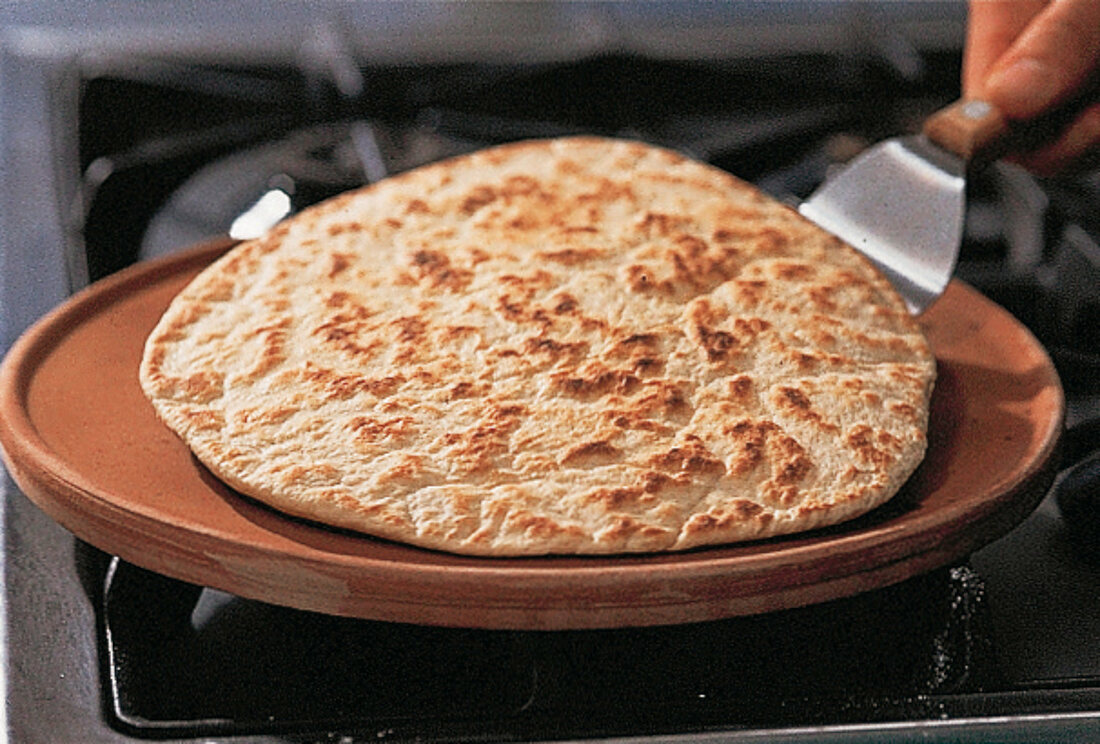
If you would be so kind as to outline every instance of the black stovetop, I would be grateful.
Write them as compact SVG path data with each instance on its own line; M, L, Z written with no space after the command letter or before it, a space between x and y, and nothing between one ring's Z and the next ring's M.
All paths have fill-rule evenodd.
M70 537L6 482L5 525L12 537L6 569L9 616L9 722L13 741L121 742L147 739L203 742L534 741L609 737L731 741L958 741L1092 741L1100 724L1100 616L1097 612L1100 560L1076 543L1050 498L1018 529L959 564L866 595L769 615L679 626L598 631L535 632L447 629L331 617L264 604L177 582L126 564Z

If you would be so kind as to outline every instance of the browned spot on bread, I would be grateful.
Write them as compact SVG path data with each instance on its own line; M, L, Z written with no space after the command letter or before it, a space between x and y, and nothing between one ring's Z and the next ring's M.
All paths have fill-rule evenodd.
M690 218L683 215L677 215L653 211L646 211L637 224L638 230L646 236L668 236L675 230L683 230L690 222Z
M634 371L637 375L642 376L660 373L663 367L663 361L659 359L651 357L638 357L630 360Z
M625 360L636 375L650 375L657 374L664 368L664 361L662 357L661 337L653 333L636 333L614 343L607 351L607 358L618 360Z
M533 176L521 174L506 177L500 189L500 195L507 198L528 197L537 197L541 200L548 200L552 197L542 189L540 181Z
M400 483L411 484L420 481L426 473L424 457L410 453L403 453L396 462L379 472L375 480L376 485L396 484Z
M534 297L535 293L539 290L553 287L558 278L552 273L543 269L538 269L523 275L511 273L500 275L496 280L501 284L505 285L522 296L528 301Z
M716 308L704 298L698 298L689 305L687 311L689 338L699 346L708 361L718 363L727 361L740 350L743 342L733 331L717 327L717 324L726 321L727 313ZM755 335L757 326L763 330L764 325L754 325L749 321L741 320L740 327L735 321L732 325L745 335L750 337Z
M896 447L899 443L898 439L887 431L879 429L876 434L876 440L881 446L888 447Z
M601 412L601 418L616 427L621 429L645 431L666 435L672 431L672 427L667 424L652 418L638 407L634 409L611 409Z
M336 399L346 399L361 393L368 393L377 398L383 398L392 395L406 380L404 376L392 375L375 378L370 378L355 374L343 374L331 369L319 367L308 362L299 374L302 380L322 387L329 397Z
M379 344L378 340L368 341L362 338L373 328L368 320L372 317L371 311L357 302L347 291L336 291L328 294L324 304L328 308L339 311L329 316L310 333L335 347L355 355L360 354L370 355Z
M707 449L699 438L693 435L688 435L681 446L671 448L665 452L654 455L646 463L651 467L666 472L696 474L700 475L724 473L726 469L724 464L719 460Z
M761 253L783 253L788 246L790 241L789 236L774 228L768 227L759 230L755 239L756 249Z
M335 397L345 398L359 392L366 392L378 398L383 398L394 394L399 387L405 382L405 377L398 375L391 375L378 378L350 377L339 377L330 383L329 388Z
M634 264L626 267L625 271L627 284L632 291L639 292L659 291L665 293L670 293L675 289L669 280L659 279L652 268L643 264Z
M460 381L451 385L448 391L448 398L452 400L457 400L463 398L478 397L486 392L487 386L485 385L470 381Z
M628 395L637 388L640 383L639 378L631 372L625 370L609 368L597 361L592 361L587 364L572 371L555 373L552 378L553 383L558 390L572 397L584 399L597 397L612 393L623 395Z
M508 437L521 423L521 418L527 414L528 409L525 405L516 403L505 404L493 402L475 424L460 432L446 434L441 437L442 444L447 447L446 458L457 471L468 474L487 471L493 468L496 456L509 453Z
M328 226L326 231L328 235L333 237L348 233L357 233L362 232L364 228L363 224L357 221L344 222L334 223Z
M859 424L850 428L845 436L845 443L856 455L862 461L878 467L885 467L893 461L894 456L888 452L876 446L876 439L875 432L870 426ZM881 439L878 444L882 444Z
M512 321L523 321L526 317L526 309L525 305L513 299L512 295L504 294L497 298L496 308L501 315L505 318Z
M609 525L599 532L598 539L604 542L622 542L638 535L651 538L661 538L669 535L670 530L641 521L628 515L623 514L613 517Z
M204 302L224 302L232 299L235 291L235 284L228 279L223 278L207 282L202 288L200 300Z
M332 309L344 307L352 304L352 297L348 291L337 290L329 293L325 301L325 306ZM367 313L366 309L361 306L355 306L357 310L361 315L360 317L366 317Z
M780 442L787 446L786 459L778 459L775 467L776 473L773 477L776 482L782 485L794 485L802 481L812 469L812 463L805 455L801 447L791 439L785 439ZM781 452L780 457L784 457Z
M529 212L525 212L513 217L507 221L506 226L512 230L518 232L529 232L541 227L541 221L538 216ZM483 227L488 225L479 225Z
M651 503L656 500L642 488L626 486L628 487L597 488L585 493L581 498L582 502L588 504L598 504L605 509L609 510L620 509L626 506L636 506Z
M423 339L426 328L426 323L421 317L415 316L406 316L392 320L389 324L397 329L398 332L396 340L403 343L415 343L419 342Z
M347 426L357 438L369 443L373 443L387 438L406 439L414 435L418 431L414 420L408 416L399 416L382 419L368 416L356 416L349 421Z
M568 359L576 359L587 353L589 345L585 342L565 342L542 336L538 336L525 339L522 346L524 354L533 355L538 354L545 355L555 360Z
M256 329L254 335L260 339L262 346L260 352L254 363L246 374L252 379L267 374L287 359L286 345L289 334L289 330L292 320L289 316Z
M798 388L789 386L777 386L772 392L772 401L779 409L796 419L813 423L823 431L834 432L838 431L838 426L826 421L819 411L815 409L806 393Z
M243 249L245 250L235 251L225 255L222 260L222 266L226 275L232 276L245 274L253 270L257 264L257 258L251 250Z
M280 480L286 484L320 485L337 482L341 475L340 469L333 465L327 463L306 465L292 464L287 466L275 465L271 467L272 471L278 474Z
M246 426L255 425L270 425L279 423L294 414L300 409L296 406L286 405L279 405L275 406L259 406L242 409L236 412L234 419L237 424Z
M720 227L714 230L710 238L716 242L725 243L737 242L754 239L759 234L759 228L751 226L739 227Z
M794 507L800 500L800 491L795 485L783 484L774 479L770 479L761 484L761 495L765 503L784 509Z
M469 285L473 277L473 271L455 266L447 255L440 251L436 250L421 249L413 253L409 259L417 281L433 289L442 289L454 292L462 291Z
M821 310L832 313L837 311L839 306L833 298L831 289L827 286L815 285L811 285L804 290L806 296L815 306Z
M744 280L733 280L734 295L743 306L752 307L756 306L762 303L768 290L767 282L760 280L756 280L744 279Z
M823 359L823 355L796 350L794 350L786 356L804 373L815 367Z
M689 337L703 352L707 360L713 362L724 362L739 346L737 337L727 330L716 328L714 325L728 317L724 310L720 310L703 297L695 299L687 307L686 316L689 323Z
M755 317L739 317L734 320L734 328L735 332L747 337L754 337L766 331L771 328L771 324L767 321L761 318Z
M618 460L621 456L620 450L605 440L599 440L581 444L571 448L560 458L560 463L564 465L586 464L590 465L599 462Z
M678 249L669 252L667 256L673 268L673 275L678 282L697 289L702 289L712 287L734 276L741 266L741 255L738 250L726 247L711 248L703 239L693 235L679 235L674 242Z
M786 261L777 263L772 267L776 277L787 281L801 281L816 275L816 270L809 264Z
M531 299L535 293L530 287L525 287L516 293L506 293L497 297L495 309L506 320L516 323L537 325L545 329L554 325L555 321L545 308L532 303Z
M558 314L564 314L572 312L576 310L578 305L577 299L571 295L563 292L556 295L552 298L553 306L553 311Z
M734 499L723 509L717 509L696 514L689 519L685 525L684 530L685 534L697 536L709 533L721 532L734 528L747 522L755 522L761 525L765 524L773 518L760 504L744 499Z
M196 403L207 403L223 395L224 375L215 371L201 371L181 378L168 378L170 383L179 398Z
M330 279L335 277L347 269L351 264L354 258L351 254L335 252L330 255L330 266L327 275Z
M452 325L436 329L436 337L438 341L445 345L451 343L459 342L466 337L479 335L481 329L474 326L464 325Z
M459 209L463 214L470 215L496 200L497 196L496 192L491 186L481 185L473 188L464 196L460 204Z
M183 415L188 424L198 430L222 430L225 426L225 420L223 414L218 411L202 409L184 411Z
M810 403L810 398L797 387L782 386L775 389L775 399L783 408L803 414L809 414L813 407Z
M764 511L763 507L754 502L742 499L738 499L731 502L729 509L732 514L741 519L750 519L760 514Z
M637 413L652 416L658 415L662 418L668 418L672 420L681 420L690 416L691 409L683 383L661 379L643 380L641 392L634 401L633 410Z
M902 402L894 401L886 405L889 411L906 419L915 420L917 416L917 411L912 405Z
M740 401L744 401L748 399L754 388L754 383L752 378L745 374L739 374L729 379L727 384L730 395L733 399Z
M684 474L679 474L676 476L671 476L667 474L655 471L645 471L641 477L641 488L647 493L655 494L660 492L670 486L685 485L690 483L690 478Z
M167 342L182 338L182 332L210 313L213 308L207 301L199 301L188 304L184 310L174 316L166 323L162 324L157 337L157 345L159 346Z
M735 423L723 426L720 430L721 434L733 441L733 456L728 466L729 473L735 475L746 473L758 467L764 459L768 436L771 431L778 430L778 426L770 422L761 422L746 420L742 420Z
M563 249L548 251L541 251L536 254L537 258L568 266L576 266L600 257L604 254L602 251L590 248L585 249L571 248L565 248ZM575 230L584 228L574 228Z
M655 292L672 297L684 297L696 295L728 280L740 270L742 259L738 249L722 245L712 246L698 235L673 231L665 242L666 248L647 248L634 254L637 261L622 268L623 279L633 292ZM664 220L658 220L656 224L664 224Z
M542 515L532 513L528 511L519 511L509 514L504 523L509 527L517 529L530 538L551 539L561 536L584 536L584 530L574 525L568 525L564 526L557 521Z
M702 349L709 361L714 362L724 361L738 348L738 342L737 337L726 331L711 328L698 323L693 329L693 338Z
M648 352L654 352L660 348L660 336L653 333L635 333L617 342L612 349L613 353L625 351L630 353L639 348L641 348Z
M812 471L813 465L804 448L772 421L744 419L722 427L719 432L731 442L731 457L728 463L728 470L731 475L745 474L767 463L771 466L773 480L780 485L798 484Z
M629 183L618 180L614 180L606 178L599 178L595 188L577 195L576 200L581 203L591 202L603 205L622 199L633 202L637 199L634 190Z
M380 340L376 339L369 340L364 343L359 342L356 326L350 326L343 324L337 323L335 324L327 324L315 330L314 334L320 336L333 346L360 358L366 358L373 354L382 344Z

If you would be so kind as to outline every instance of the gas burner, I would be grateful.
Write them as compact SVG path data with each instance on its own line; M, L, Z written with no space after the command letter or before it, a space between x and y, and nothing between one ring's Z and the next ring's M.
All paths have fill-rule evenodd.
M416 125L400 128L363 120L354 120L315 125L299 129L278 140L246 148L204 166L180 186L150 220L141 244L140 257L144 259L163 255L213 237L228 234L235 220L272 189L279 189L290 197L289 211L296 211L326 198L416 166L479 149L485 142L465 140L441 133L438 128Z

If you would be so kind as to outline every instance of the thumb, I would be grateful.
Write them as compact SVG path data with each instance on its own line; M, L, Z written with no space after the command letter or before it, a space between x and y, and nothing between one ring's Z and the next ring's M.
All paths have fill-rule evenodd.
M1100 61L1100 3L1096 0L1056 0L1039 14L992 68L985 84L985 96L1007 117L1013 119L1029 119L1070 97L1087 78Z

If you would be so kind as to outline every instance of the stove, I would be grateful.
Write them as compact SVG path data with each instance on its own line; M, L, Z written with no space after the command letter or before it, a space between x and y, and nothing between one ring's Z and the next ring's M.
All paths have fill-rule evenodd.
M1100 401L1100 173L1041 182L1010 166L996 165L972 179L959 276L1013 313L1048 348L1065 385L1069 407L1059 477L1036 511L1015 530L956 564L859 596L766 615L668 627L542 632L469 630L337 618L250 601L151 573L79 541L35 508L3 473L3 680L6 690L5 731L12 742L285 742L630 740L643 741L1097 741L1100 737ZM0 353L40 315L83 286L125 267L229 233L240 234L340 191L449 156L523 138L589 133L638 138L708 161L793 204L870 142L918 127L921 118L957 96L965 7L957 2L532 3L328 3L154 4L115 1L95 4L46 2L0 10L0 144L6 175L0 182Z

